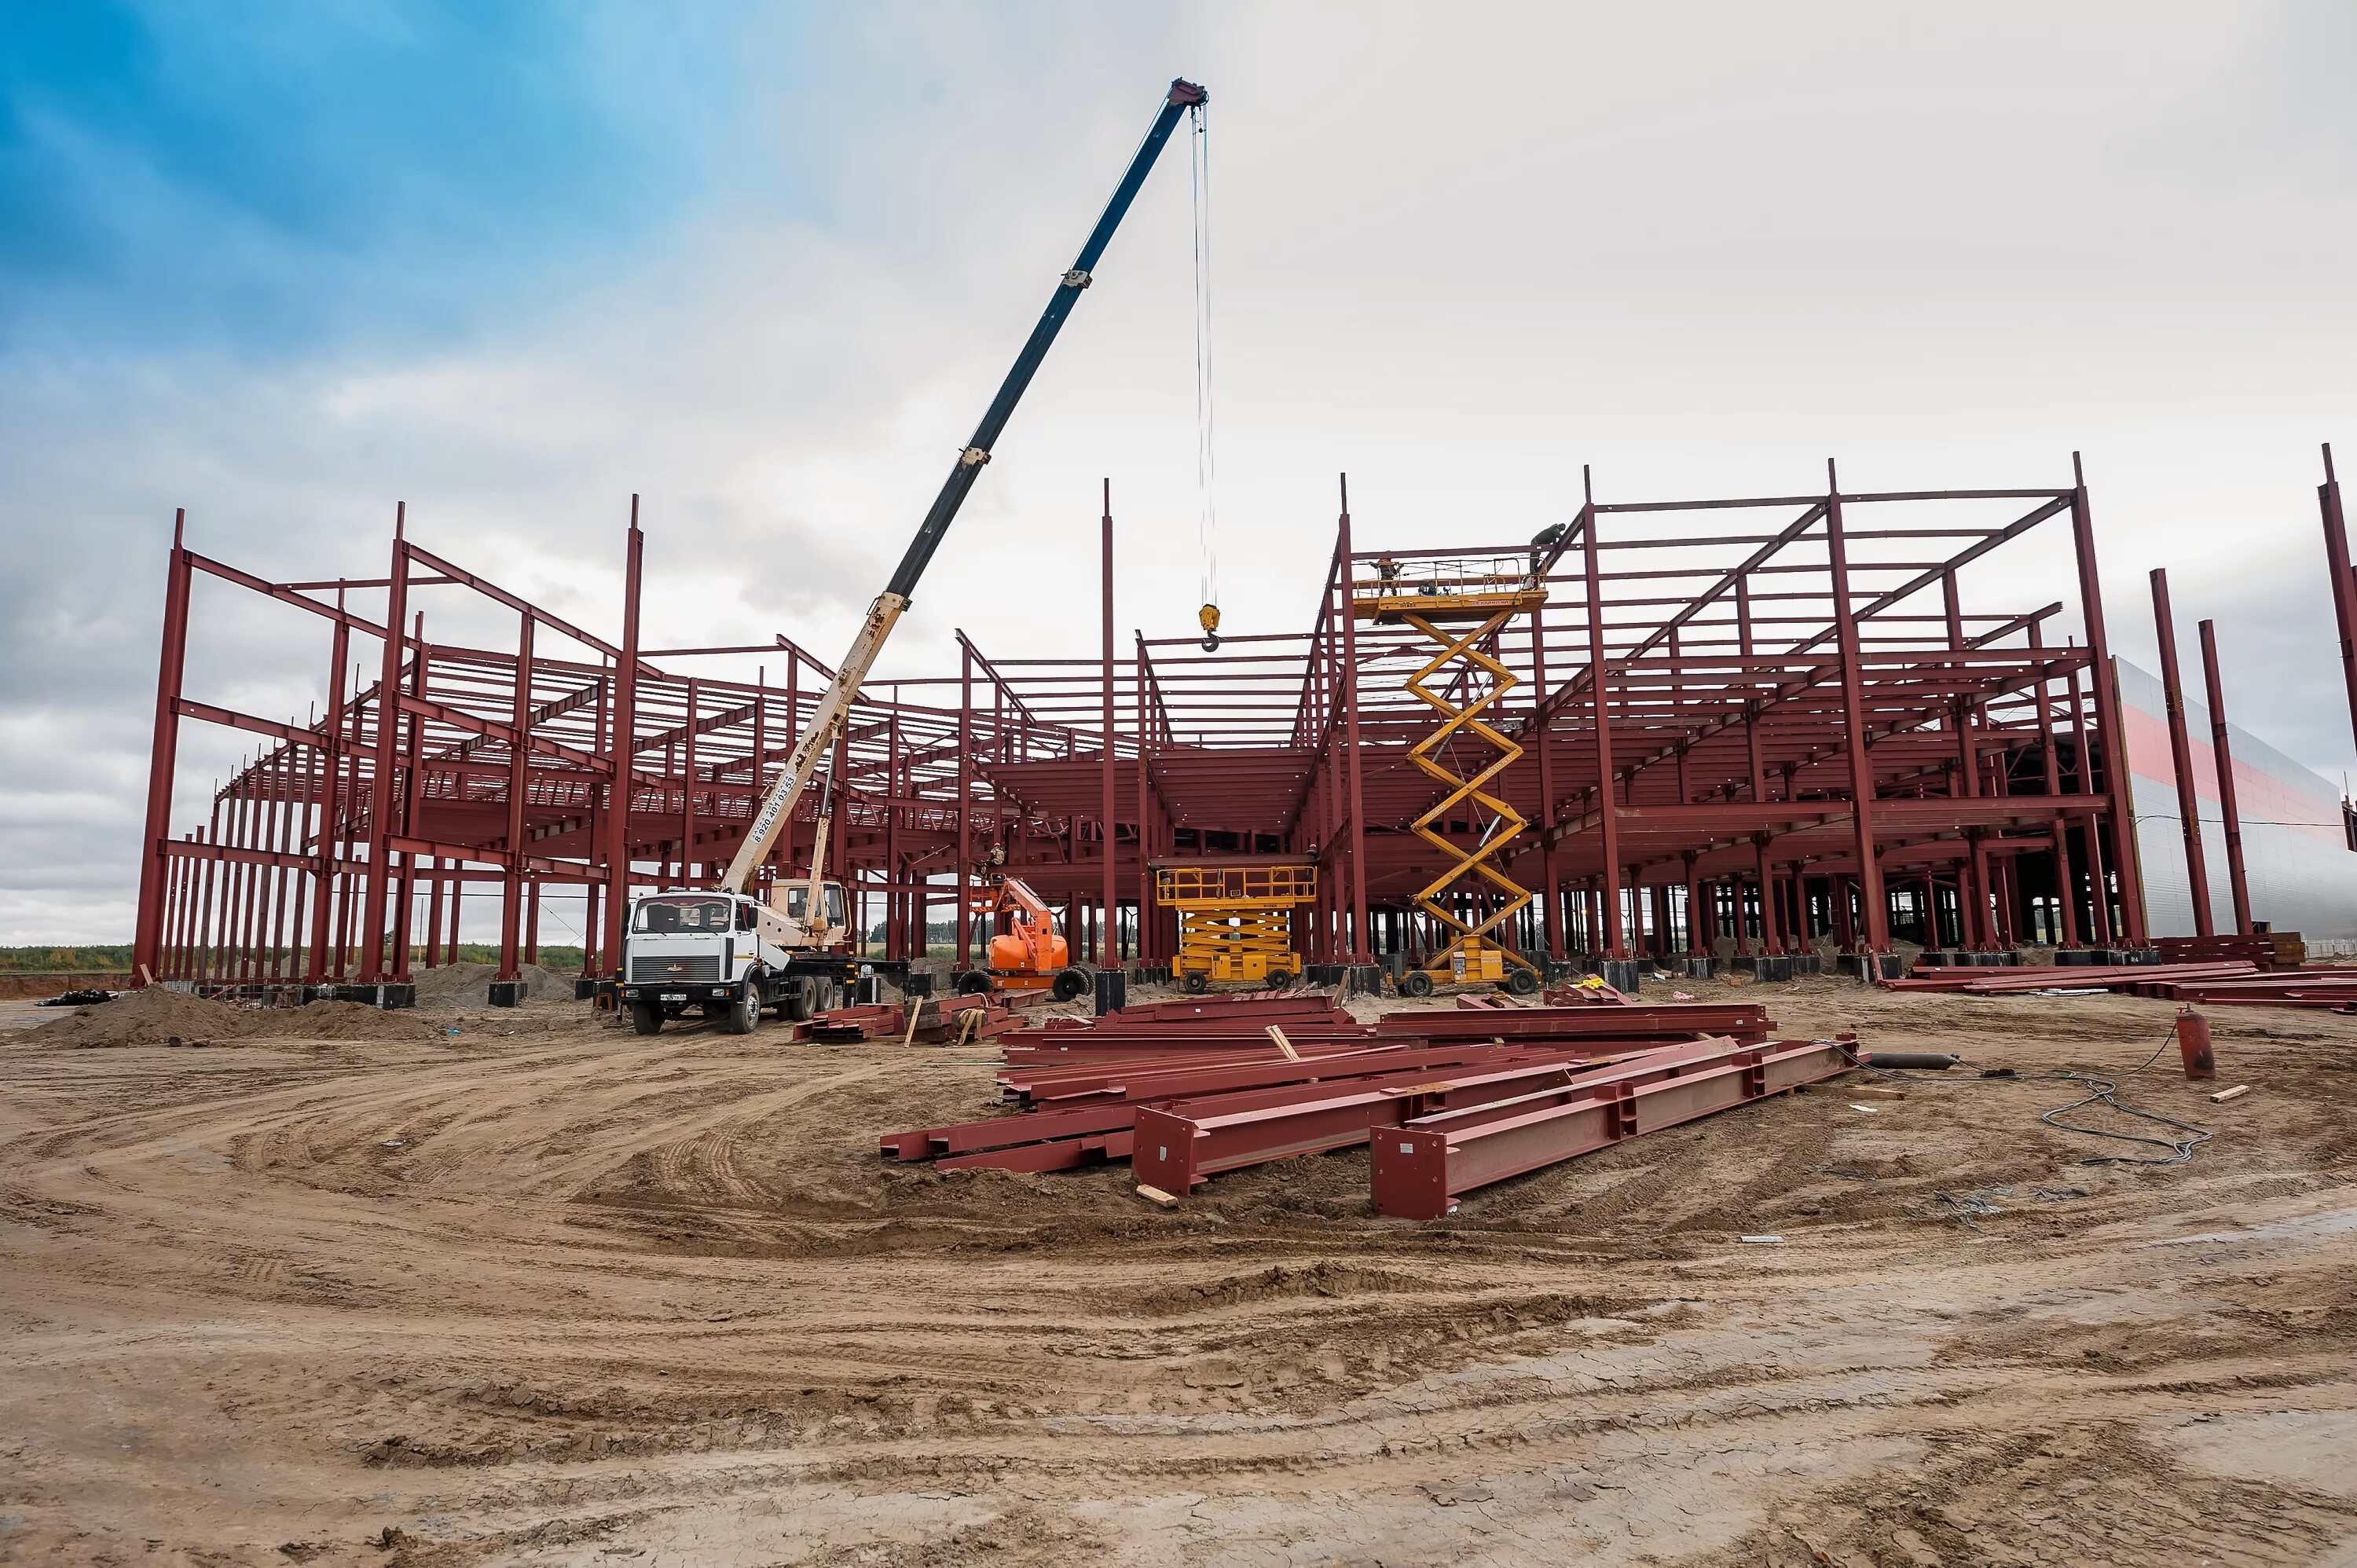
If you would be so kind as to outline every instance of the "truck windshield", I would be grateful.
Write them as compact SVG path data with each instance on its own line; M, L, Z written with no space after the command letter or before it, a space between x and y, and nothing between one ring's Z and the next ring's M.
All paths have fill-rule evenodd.
M682 897L644 898L638 903L632 929L649 933L683 933L724 932L731 928L731 906L728 900L707 897Z

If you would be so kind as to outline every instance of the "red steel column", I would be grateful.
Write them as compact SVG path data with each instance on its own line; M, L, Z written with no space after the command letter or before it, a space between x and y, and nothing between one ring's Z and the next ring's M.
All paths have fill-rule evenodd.
M1149 750L1157 729L1150 716L1147 653L1141 631L1133 631L1135 639L1136 760L1137 855L1135 962L1144 967L1157 961L1154 918L1153 878L1149 865L1155 852L1150 791Z
M2200 819L2196 779L2183 696L2166 571L2157 567L2149 574L2173 770L2183 836L2195 935L2205 939L2215 934Z
M1615 786L1600 568L1598 545L1598 515L1592 499L1592 477L1583 466L1584 505L1578 521L1583 548L1590 663L1590 695L1594 712L1598 782L1597 795L1601 858L1602 958L1626 959L1620 904L1622 869L1619 851L1620 791Z
M1550 960L1561 961L1565 955L1562 899L1557 870L1555 790L1548 736L1550 717L1544 643L1544 606L1531 610L1534 697L1532 737L1537 755L1541 879L1544 889L1541 903L1542 934ZM1357 746L1355 732L1352 738L1354 755Z
M2074 487L2072 495L2072 516L2089 650L2093 656L2093 686L2105 759L2104 774L2114 845L2114 870L2119 886L2122 932L2129 942L2141 948L2147 939L2147 917L2135 840L2130 774L2124 728L2104 628L2091 510L2079 453L2073 453Z
M2255 934L2246 875L2228 725L2222 704L2222 680L2215 645L2213 621L2201 620L2197 628L2203 662L2206 703L2212 722L2212 740L2218 780L2233 908L2237 935Z
M2341 494L2329 445L2322 447L2326 481L2318 489L2343 667L2353 732L2357 732L2357 579L2353 579Z
M399 969L398 955L391 972L386 967L387 917L392 878L390 841L399 743L399 693L406 607L405 501L397 505L380 680L377 693L376 736L370 813L368 878L361 924L360 982L386 981Z
M416 836L425 783L422 763L423 719L408 714L401 724L404 785L400 818L402 836ZM410 951L414 909L414 857L404 854L398 899L393 913L392 979L406 982L410 975ZM414 616L412 641L416 650L410 679L410 693L422 698L426 694L429 649L424 635L422 611Z
M680 875L681 886L692 886L696 879L693 868L695 860L694 839L697 815L695 806L695 777L697 726L700 690L698 680L691 677L686 683L686 714L682 748L682 775L683 793L681 835Z
M2066 683L2075 746L2077 750L2080 793L2091 802L2080 821L2089 865L2091 933L2094 945L2104 948L2111 944L2113 927L2102 832L2097 810L2099 797L2095 782L2093 749L2084 721L2084 706L2079 692L2076 669L2067 675Z
M172 865L167 847L178 742L178 706L183 684L191 570L183 543L186 509L178 509L169 558L147 804L141 854L141 869L133 958L133 983L142 986L158 978L167 886Z
M884 797L886 819L883 839L885 873L882 896L887 960L901 960L910 956L906 950L906 927L902 883L904 868L899 845L902 755L899 746L899 705L895 695L886 724L887 754ZM1075 823L1072 835L1076 844L1078 834Z
M630 844L632 766L643 537L639 525L639 496L632 495L627 546L621 655L617 662L614 698L614 717L608 754L612 766L605 850L607 882L603 960L610 973L619 979L630 878Z
M507 865L504 877L500 964L494 979L507 983L519 979L518 950L519 928L524 882L525 832L525 803L529 751L528 734L532 712L530 674L533 654L535 618L527 612L522 618L511 716L514 734L510 768L506 834ZM437 928L429 927L429 946Z
M1754 805L1762 805L1768 800L1766 779L1756 713L1757 699L1746 695L1744 727L1749 767L1750 800ZM1764 893L1768 879L1766 851L1769 834L1756 831L1751 838L1755 851L1755 868L1762 888L1760 953L1773 955L1781 950L1774 941L1774 922ZM1748 574L1738 573L1735 590L1738 652L1747 661L1754 652ZM1749 935L1740 918L1740 880L1736 883L1738 906L1738 946ZM1743 666L1747 693L1752 671L1748 662Z
M958 968L972 968L972 918L971 875L974 862L971 835L971 800L974 789L972 714L973 656L971 647L960 638L962 660L958 725L958 790L955 933Z
M1349 832L1347 848L1351 890L1349 945L1345 955L1349 962L1364 965L1374 961L1368 932L1368 904L1365 870L1360 713L1358 697L1354 607L1352 602L1354 571L1352 538L1347 490L1347 474L1339 476L1340 500L1338 549L1340 575L1341 605L1342 687L1348 793ZM1542 736L1542 774L1545 767Z
M1850 602L1841 502L1834 462L1829 458L1826 521L1832 598L1842 667L1846 747L1853 795L1853 822L1868 950L1879 954L1890 947L1882 873L1875 855L1872 817L1875 786L1866 735L1859 640Z
M2052 822L2054 875L2057 887L2058 946L2077 947L2078 941L2074 875L2068 846L2068 821L2058 815ZM2043 755L2045 792L2049 798L2059 798L2061 792L2050 690L2042 673L2036 689L2040 739ZM2043 652L2041 622L2032 621L2029 639L2033 651Z
M442 913L444 879L439 874L440 859L434 855L424 856L424 868L426 873L426 914L425 945L425 967L429 969L436 967L440 957L442 939Z
M1114 523L1110 510L1110 479L1103 479L1103 510L1102 519L1103 618L1102 633L1103 678L1101 746L1102 916L1098 923L1098 964L1103 969L1119 967L1116 936L1118 923L1115 854L1116 767L1114 757Z

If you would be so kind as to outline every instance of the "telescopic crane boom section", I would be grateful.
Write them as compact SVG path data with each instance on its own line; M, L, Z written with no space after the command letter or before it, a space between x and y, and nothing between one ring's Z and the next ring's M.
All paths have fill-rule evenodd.
M1173 81L1154 122L1072 265L1066 273L970 440L961 453L886 589L873 604L835 677L820 699L810 726L796 742L777 785L765 799L719 885L721 891L745 892L826 754L878 652L901 614L1008 420L1091 278L1094 269L1182 114L1208 102L1204 88L1181 79Z

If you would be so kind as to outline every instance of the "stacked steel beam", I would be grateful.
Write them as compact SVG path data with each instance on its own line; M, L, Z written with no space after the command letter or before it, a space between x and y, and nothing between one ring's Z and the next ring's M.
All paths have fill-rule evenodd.
M945 1170L1060 1171L1130 1159L1141 1186L1175 1202L1220 1172L1376 1141L1378 1164L1424 1149L1415 1176L1377 1181L1376 1201L1385 1213L1442 1212L1470 1187L1848 1069L1855 1058L1849 1042L1771 1042L1772 1024L1756 1004L1398 1012L1366 1026L1315 1017L1316 998L1189 1004L1184 1017L1114 1015L1089 1024L1071 1019L1008 1039L999 1090L1016 1113L881 1134L881 1154ZM1395 1134L1443 1133L1437 1146L1412 1137L1398 1156L1383 1153ZM1293 1020L1253 1037L1247 1026L1275 1011Z
M2104 990L2157 999L2189 1003L2342 1008L2357 1003L2357 968L2316 968L2270 972L2245 960L2216 962L2108 966L2022 966L1995 970L1975 967L1918 968L1906 979L1881 982L1885 989L1906 992L1941 992L1984 997L2036 994L2050 991Z
M2072 965L2018 965L1994 969L1977 966L1918 966L1903 978L1878 982L1882 989L1900 992L1955 993L1975 995L2028 994L2050 990L2124 990L2136 983L2177 980L2193 981L2231 979L2258 973L2255 965L2241 961L2184 964Z

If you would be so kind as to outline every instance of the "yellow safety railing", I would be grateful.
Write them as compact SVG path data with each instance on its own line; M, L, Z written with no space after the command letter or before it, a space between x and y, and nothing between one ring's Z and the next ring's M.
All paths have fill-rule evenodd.
M1301 958L1293 950L1292 909L1317 897L1317 873L1314 865L1221 865L1216 864L1157 866L1156 899L1179 914L1179 944L1171 966L1183 983L1197 989L1212 983L1265 983L1278 978L1288 980L1299 972Z
M1156 900L1172 908L1246 902L1296 905L1311 901L1317 894L1317 870L1313 865L1186 865L1156 866Z

